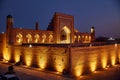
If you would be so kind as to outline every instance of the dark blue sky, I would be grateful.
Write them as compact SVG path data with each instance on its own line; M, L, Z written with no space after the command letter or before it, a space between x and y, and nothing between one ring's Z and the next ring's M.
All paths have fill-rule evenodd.
M0 0L0 32L5 31L6 27L6 17L9 13L10 14L14 17L14 26L17 27L31 28L34 29L35 23L37 20L39 23L40 29L44 29L44 31L47 27L54 14L54 12L59 12L69 14L74 16L74 22L75 28L79 30L81 32L87 32L90 30L91 26L94 26L96 30L96 36L100 36L115 37L119 37L120 39L120 1L118 0Z

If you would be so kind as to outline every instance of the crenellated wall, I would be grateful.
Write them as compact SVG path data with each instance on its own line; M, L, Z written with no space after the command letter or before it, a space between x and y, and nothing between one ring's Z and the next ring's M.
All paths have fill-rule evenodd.
M96 70L103 69L110 66L114 65L119 62L120 62L120 44L113 44L111 45L98 46L82 47L64 47L56 46L58 47L42 46L8 46L4 49L3 50L3 59L11 62L15 62L16 63L20 61L20 57L22 61L22 63L26 66L33 66L41 69L45 69L59 72L63 72L65 70L69 71L69 75L70 74L73 76L79 77L78 76L90 73Z

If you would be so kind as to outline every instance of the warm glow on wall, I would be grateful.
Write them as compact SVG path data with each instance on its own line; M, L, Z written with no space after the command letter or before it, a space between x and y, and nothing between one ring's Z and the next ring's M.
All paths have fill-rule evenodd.
M64 66L63 64L56 64L55 66L57 71L59 72L63 72Z
M96 69L96 64L97 66L96 61L92 62L90 62L90 69L91 71L95 71Z
M3 49L3 58L8 61L10 60L11 56L12 55L8 52L8 48L4 48L6 49Z
M47 56L43 55L40 56L39 54L37 57L38 62L38 66L43 69L46 67L47 61Z
M26 60L26 65L29 66L31 65L32 60L31 56L28 56L24 59L26 59L25 62Z
M65 69L65 64L59 59L61 58L57 58L57 61L56 59L55 65L56 71L61 72L63 72L64 67Z
M19 62L20 60L20 51L18 50L16 50L14 54L15 56L14 55L15 62Z
M106 68L107 64L107 57L106 56L102 56L101 63L102 61L102 68Z
M112 63L110 64L115 65L116 61L116 55L114 51L112 52L110 58L111 56L111 61Z
M27 51L26 49L25 53L27 54L24 54L25 58L25 63L27 66L31 66L32 62L32 52L31 54L32 51L27 50L29 51Z
M76 66L74 70L75 70L75 76L78 77L82 75L83 71L83 65L78 65L80 66Z
M97 67L97 53L95 52L91 52L89 56L89 63L90 69L91 71L95 71Z
M103 55L101 56L102 68L106 68L107 64L107 53L103 52Z

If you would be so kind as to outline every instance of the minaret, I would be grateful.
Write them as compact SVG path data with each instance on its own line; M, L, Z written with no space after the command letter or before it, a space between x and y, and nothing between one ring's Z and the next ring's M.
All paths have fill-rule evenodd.
M10 14L9 16L8 14L6 23L6 27L7 31L6 29L6 35L7 43L11 43L12 41L12 34L13 30L12 32L13 28L13 18Z
M94 42L95 40L95 28L93 27L91 27L91 42Z
M37 30L39 29L39 25L38 22L36 22L35 27L36 31Z

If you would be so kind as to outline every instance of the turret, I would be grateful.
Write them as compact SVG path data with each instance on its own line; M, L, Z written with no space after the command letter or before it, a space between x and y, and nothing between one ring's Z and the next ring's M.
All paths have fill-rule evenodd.
M93 27L91 27L91 41L94 42L95 40L95 28Z
M13 30L12 32L13 28L13 18L10 14L9 16L8 14L6 24L6 30L7 28L6 33L7 43L12 43L12 34Z
M13 17L10 15L8 15L7 18L7 28L13 28Z

